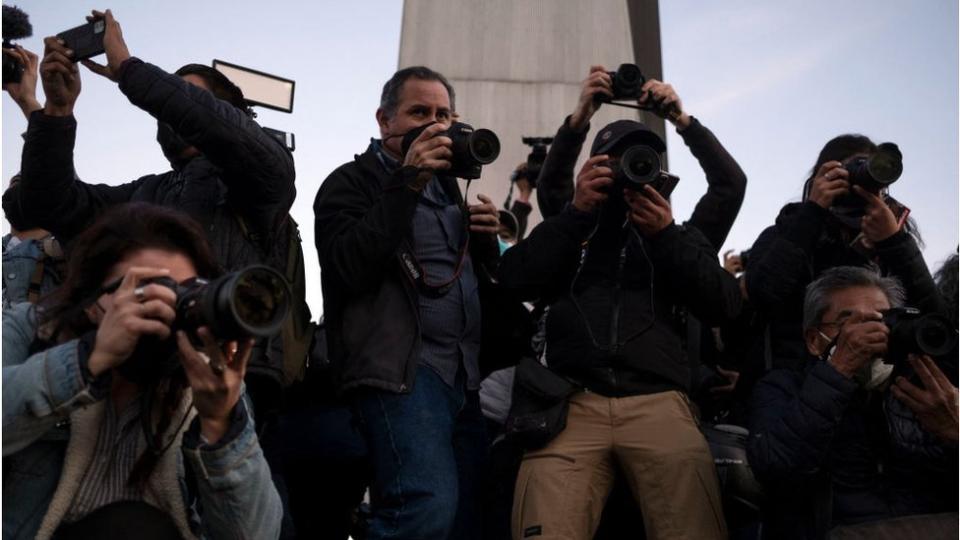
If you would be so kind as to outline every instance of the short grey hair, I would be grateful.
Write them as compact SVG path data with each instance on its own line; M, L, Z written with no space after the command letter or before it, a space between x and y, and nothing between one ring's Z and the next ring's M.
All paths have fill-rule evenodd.
M892 277L882 277L877 271L863 267L841 266L826 270L820 277L807 286L804 300L803 313L803 325L804 331L819 326L824 315L830 307L830 296L837 291L853 287L875 287L884 293L892 307L899 307L904 304L905 294L903 287L897 279Z
M392 118L396 114L399 103L400 92L405 82L412 78L427 81L437 81L443 84L449 95L451 111L455 111L455 93L453 87L443 75L424 66L415 66L402 69L396 72L384 85L381 96L380 107L388 118Z

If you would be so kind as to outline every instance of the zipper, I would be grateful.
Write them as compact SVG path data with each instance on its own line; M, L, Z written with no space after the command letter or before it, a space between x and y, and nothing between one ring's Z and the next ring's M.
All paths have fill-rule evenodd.
M622 281L626 258L627 248L627 244L625 241L620 252L613 294L610 322L610 326L609 339L611 354L615 355L619 353L620 348L619 335ZM608 368L612 386L618 386L616 374L614 368Z

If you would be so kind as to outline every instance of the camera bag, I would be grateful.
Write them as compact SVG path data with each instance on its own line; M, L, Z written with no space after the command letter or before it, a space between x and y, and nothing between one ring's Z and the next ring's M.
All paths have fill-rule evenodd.
M564 377L554 372L534 358L524 357L517 366L514 382L511 407L505 426L506 436L512 439L526 449L533 450L544 446L565 429L570 396L581 388Z

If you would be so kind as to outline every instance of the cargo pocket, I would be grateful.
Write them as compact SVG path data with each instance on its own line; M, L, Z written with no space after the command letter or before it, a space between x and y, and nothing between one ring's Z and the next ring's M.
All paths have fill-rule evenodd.
M551 452L526 455L522 462L515 489L511 528L514 538L520 539L529 538L542 539L559 537L558 532L566 526L564 517L570 512L568 508L570 491L568 486L578 467L575 459Z

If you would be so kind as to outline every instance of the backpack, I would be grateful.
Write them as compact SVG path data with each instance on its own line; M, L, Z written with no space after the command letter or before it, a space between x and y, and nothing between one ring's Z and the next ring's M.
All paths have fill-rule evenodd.
M305 266L299 226L289 213L281 226L285 231L280 233L277 244L268 248L250 231L241 215L237 212L233 212L245 237L261 250L265 255L263 262L279 271L287 280L291 294L291 311L281 327L281 334L283 353L283 387L288 387L295 382L302 381L305 376L315 331L315 324L311 322L311 313L306 300Z

